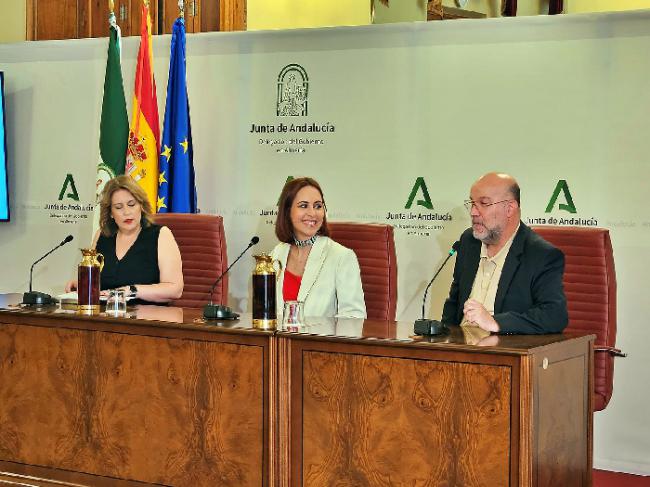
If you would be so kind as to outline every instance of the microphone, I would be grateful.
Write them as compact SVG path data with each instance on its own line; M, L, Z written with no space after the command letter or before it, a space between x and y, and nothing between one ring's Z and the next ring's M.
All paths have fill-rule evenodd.
M444 324L437 320L431 320L425 319L425 305L427 294L432 284L451 257L456 254L460 246L460 242L456 241L450 249L446 258L443 262L426 287L423 299L422 308L422 318L415 321L414 326L414 333L418 335L436 335L445 333L449 330Z
M210 290L210 300L209 304L205 305L203 309L203 314L204 318L209 320L220 319L230 320L239 318L238 314L234 312L228 307L224 305L218 304L217 305L213 304L213 293L216 286L242 256L253 246L257 244L260 240L258 236L253 236L247 247L240 254L228 267L225 271L221 273L215 281Z
M73 235L68 235L63 241L33 263L30 270L29 291L24 293L22 304L33 305L47 305L55 303L50 295L32 290L33 272L34 266L57 249L73 240Z

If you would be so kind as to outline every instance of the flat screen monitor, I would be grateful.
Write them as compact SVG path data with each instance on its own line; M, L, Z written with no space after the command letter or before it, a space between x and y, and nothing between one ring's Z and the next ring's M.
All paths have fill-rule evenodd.
M5 97L4 94L4 73L0 70L0 222L5 222L10 220L9 208L8 183L7 164L6 137Z

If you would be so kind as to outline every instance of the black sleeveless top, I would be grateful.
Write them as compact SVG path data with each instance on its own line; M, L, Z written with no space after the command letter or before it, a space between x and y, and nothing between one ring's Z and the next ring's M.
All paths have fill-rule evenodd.
M160 282L160 275L158 263L158 242L161 226L153 225L142 228L136 240L123 257L118 261L116 254L116 234L111 237L99 236L96 248L104 257L104 265L101 275L101 290L112 289L124 286L142 284L156 284Z

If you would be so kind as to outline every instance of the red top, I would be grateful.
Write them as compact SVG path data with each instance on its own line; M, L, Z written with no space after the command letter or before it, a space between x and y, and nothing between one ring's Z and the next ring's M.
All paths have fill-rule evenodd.
M297 300L300 287L301 286L302 276L298 276L293 274L286 269L285 269L284 273L283 290L283 297L284 301L288 301Z

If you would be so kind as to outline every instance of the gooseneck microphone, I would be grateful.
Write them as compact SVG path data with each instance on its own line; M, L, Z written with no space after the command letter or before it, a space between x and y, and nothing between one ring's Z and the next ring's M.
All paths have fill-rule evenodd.
M258 236L253 236L247 247L240 254L228 267L225 271L221 273L215 281L210 289L210 300L209 304L205 305L203 309L203 315L205 319L223 319L230 320L239 318L238 314L233 312L230 308L224 305L218 304L217 305L213 304L213 293L216 286L235 264L251 247L257 244L260 240Z
M444 324L437 320L431 320L425 319L425 305L428 292L432 284L451 257L456 254L460 246L460 242L456 241L452 246L452 247L449 251L447 256L434 275L426 287L423 299L421 319L416 320L414 324L414 333L418 335L436 335L444 333L448 331L447 327Z
M32 264L30 271L29 287L29 291L23 294L23 304L34 305L48 305L54 302L50 295L32 290L33 272L35 265L44 259L57 249L73 240L73 235L68 235L64 240Z

